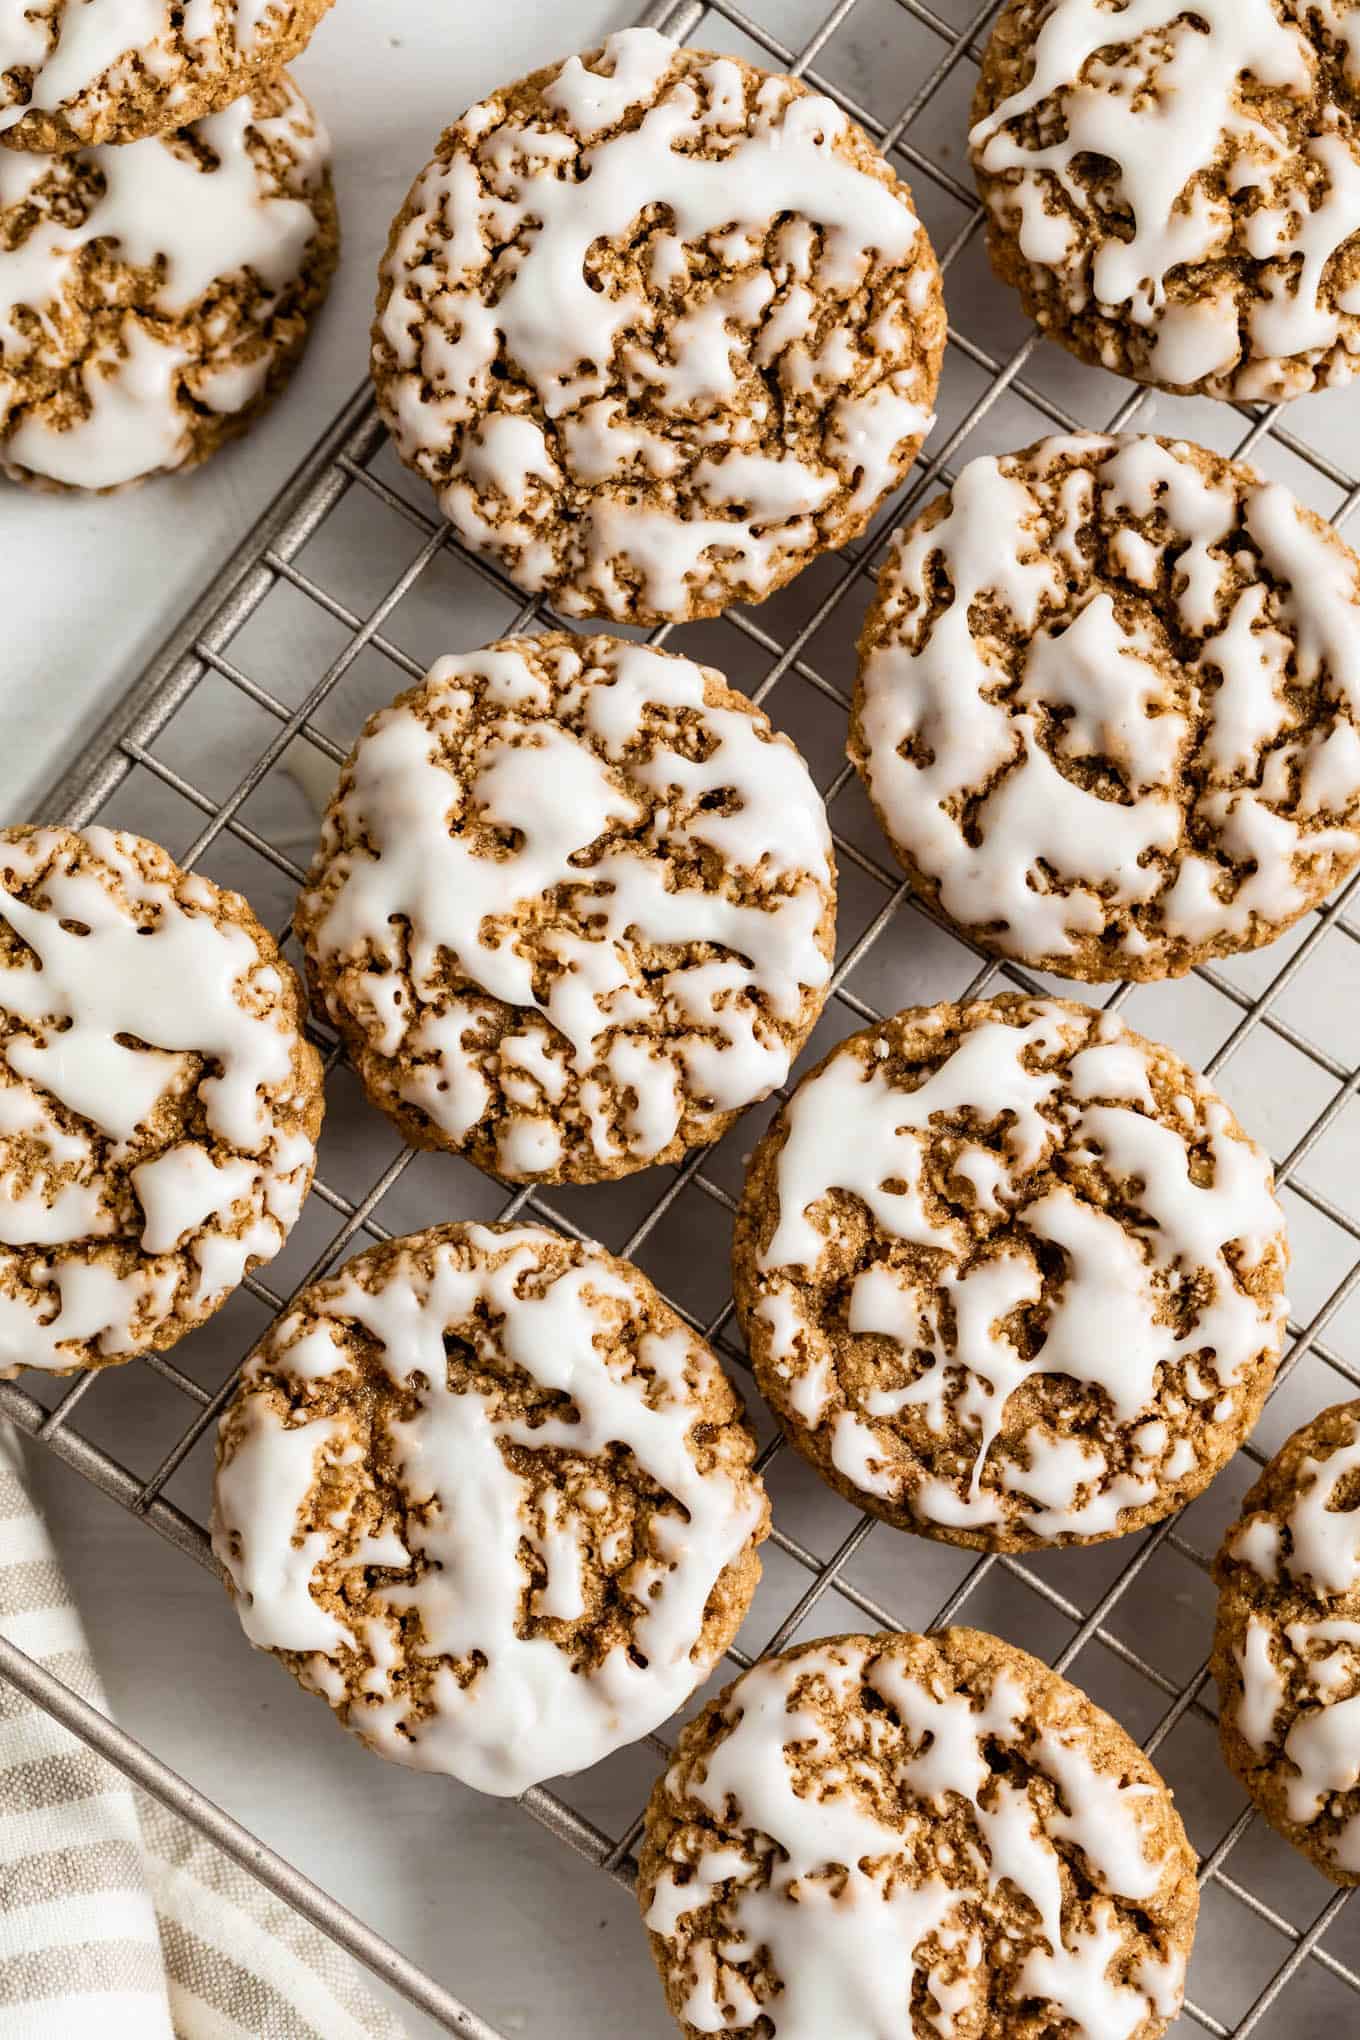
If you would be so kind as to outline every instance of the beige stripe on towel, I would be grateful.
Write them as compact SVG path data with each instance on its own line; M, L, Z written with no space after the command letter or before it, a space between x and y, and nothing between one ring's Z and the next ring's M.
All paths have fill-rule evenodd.
M178 1817L134 1788L42 1710L0 1681L0 2040L249 2040L403 2040L401 2024L370 1995L349 1958ZM0 1631L93 1704L108 1711L75 1609L46 1530L25 1484L21 1440L0 1424Z

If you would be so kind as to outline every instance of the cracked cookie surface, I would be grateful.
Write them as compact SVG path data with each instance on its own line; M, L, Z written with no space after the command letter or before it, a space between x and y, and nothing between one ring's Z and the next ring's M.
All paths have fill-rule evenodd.
M930 2032L959 2040L1010 2040L1062 2031L1097 2040L1158 2040L1179 2010L1198 1908L1194 1856L1165 1784L1122 1728L1078 1690L1022 1650L975 1629L951 1628L929 1636L896 1633L828 1638L760 1663L729 1687L682 1733L675 1760L650 1797L638 1892L670 2008L689 2040L720 2031L747 2040L907 2040Z
M648 623L714 614L736 602L762 600L821 552L853 539L908 470L929 424L946 331L937 264L905 185L831 100L734 59L681 49L651 29L633 29L489 97L447 131L395 222L381 273L372 374L400 456L431 483L461 539L565 615Z
M844 1042L804 1078L754 1153L734 1237L734 1293L758 1382L790 1440L846 1498L899 1526L963 1545L1000 1550L1095 1541L1144 1528L1200 1492L1252 1428L1275 1372L1286 1316L1287 1243L1269 1162L1202 1077L1113 1018L1068 1001L1011 996L908 1011Z
M987 214L991 260L1047 334L1084 359L1176 392L1273 401L1352 380L1360 364L1360 9L1350 0L1168 0L1010 0L994 28L975 93L970 151Z
M284 385L299 357L336 265L338 236L328 140L310 106L284 74L208 119L164 137L52 156L0 151L0 469L13 479L49 486L101 491L200 463L248 424Z
M171 1345L218 1309L250 1270L278 1253L308 1194L322 1114L321 1059L302 1036L303 1006L298 980L242 897L178 867L160 845L104 829L17 828L0 832L0 1372L11 1376L25 1366L59 1374L111 1365Z
M198 121L263 85L304 48L332 0L17 0L0 19L0 142L13 149L50 153L107 143L123 145Z
M552 1775L577 1771L658 1727L706 1677L737 1630L761 1573L756 1548L768 1531L768 1508L740 1402L715 1358L636 1269L594 1245L572 1242L540 1226L445 1225L365 1252L303 1294L255 1352L220 1426L213 1537L247 1635L328 1700L346 1726L383 1756L508 1796Z
M1220 1593L1212 1663L1219 1690L1220 1740L1225 1759L1272 1826L1338 1885L1360 1885L1360 1400L1327 1409L1288 1439L1245 1496L1240 1519L1227 1534L1214 1566Z
M370 1097L415 1145L452 1148L514 1180L597 1180L667 1161L720 1137L741 1110L783 1082L825 999L834 945L835 874L823 804L794 746L712 669L621 639L552 633L441 660L423 683L371 718L341 778L296 916L315 993L337 1026Z
M1269 943L1317 903L1360 861L1360 560L1320 518L1249 468L1183 442L1080 434L968 463L954 487L897 536L862 636L850 751L882 826L920 894L985 948L1061 975L1089 980L1178 976L1200 961Z

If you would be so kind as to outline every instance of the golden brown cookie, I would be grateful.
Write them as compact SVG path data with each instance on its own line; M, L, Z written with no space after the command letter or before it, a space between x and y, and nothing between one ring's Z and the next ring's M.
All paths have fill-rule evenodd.
M211 117L166 137L55 156L0 152L0 470L12 478L50 487L105 490L199 463L244 429L287 382L336 267L338 232L327 136L308 104L284 74Z
M557 634L511 640L438 662L424 681L369 721L342 775L295 919L316 998L338 1027L369 1095L415 1145L456 1150L513 1180L583 1181L617 1177L718 1139L743 1108L782 1084L826 997L834 945L835 873L823 804L794 746L714 670L624 639Z
M648 623L708 615L768 596L822 552L853 539L908 470L929 424L946 332L938 266L905 184L834 103L797 80L675 45L652 29L635 28L493 94L446 131L394 224L381 276L371 364L380 402L400 456L431 483L461 539L563 615Z
M954 487L897 536L862 636L850 752L885 831L920 894L983 948L1070 977L1091 980L1179 976L1198 962L1267 944L1313 907L1360 862L1360 560L1320 518L1250 468L1184 442L1078 434L967 464Z
M367 1251L304 1293L258 1348L220 1425L213 1539L247 1635L328 1700L346 1726L383 1756L503 1795L584 1767L658 1727L708 1675L737 1630L756 1586L769 1511L740 1402L715 1358L630 1264L538 1226L445 1225Z
M1351 381L1360 363L1360 17L1353 0L1144 0L1128 9L1099 0L1009 0L992 32L974 99L970 151L987 214L991 262L1046 333L1083 359L1173 391L1272 401Z
M758 1664L724 1691L682 1734L675 1760L650 1797L638 1890L669 2006L689 2040L721 2031L736 2040L907 2040L930 2031L962 2040L1020 2040L1059 2032L1157 2040L1178 2013L1198 1909L1196 1862L1168 1788L1122 1727L1030 1654L980 1631L954 1627L929 1636L893 1633L823 1639Z
M166 1349L217 1311L250 1270L278 1253L308 1194L323 1108L320 1058L302 1036L303 1002L296 977L241 896L181 870L160 846L125 832L51 828L0 831L0 1375L28 1366L56 1374L111 1365L147 1351Z
M332 0L13 0L0 23L0 141L12 149L59 153L98 144L126 144L196 122L263 86L304 48Z
M1212 1664L1219 1691L1221 1747L1226 1761L1272 1826L1338 1885L1360 1885L1360 1400L1327 1409L1288 1439L1244 1497L1241 1517L1226 1536L1214 1568L1220 1591Z
M841 1043L800 1084L754 1153L736 1224L733 1265L735 1296L759 1385L792 1443L842 1495L888 1521L955 1544L997 1550L1092 1542L1144 1528L1201 1491L1253 1427L1274 1374L1286 1319L1287 1242L1269 1162L1210 1086L1169 1051L1084 1005L1015 995L907 1011Z

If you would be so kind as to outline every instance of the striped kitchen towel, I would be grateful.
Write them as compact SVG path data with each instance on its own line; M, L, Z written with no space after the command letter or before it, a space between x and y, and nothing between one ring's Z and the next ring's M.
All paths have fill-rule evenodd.
M402 2026L369 1996L349 1958L181 1819L141 1792L37 1706L0 1681L0 2040L329 2040L401 2040ZM0 1632L101 1710L108 1711L80 1622L44 1523L26 1484L20 1439L0 1424Z

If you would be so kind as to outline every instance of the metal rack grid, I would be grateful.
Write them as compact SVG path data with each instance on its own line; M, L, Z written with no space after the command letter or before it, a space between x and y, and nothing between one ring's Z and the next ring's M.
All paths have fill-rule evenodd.
M726 0L661 0L643 18L703 46L730 47L805 76L866 126L909 174L940 253L953 316L942 400L960 391L904 491L863 542L763 606L681 634L796 733L822 774L843 880L843 950L814 1052L894 1005L1040 981L980 957L928 916L891 869L840 751L848 654L885 533L968 453L1078 426L1145 427L1167 403L1058 358L984 277L975 195L950 166L993 0L766 0L758 16ZM364 710L425 670L404 622L427 599L442 618L440 648L555 620L458 547L387 452L369 394L360 389L45 806L44 817L144 826L149 812L180 857L282 905L301 878L306 833L270 795L339 765ZM1360 1919L1258 1822L1216 1760L1204 1653L1213 1603L1206 1575L1218 1532L1265 1453L1251 1443L1205 1499L1140 1539L1079 1553L981 1557L923 1545L904 1570L898 1534L830 1499L772 1436L761 1457L777 1503L766 1589L729 1661L741 1668L806 1631L974 1620L1027 1642L1122 1715L1171 1779L1200 1845L1204 1911L1181 2033L1286 2034L1353 2022L1360 1977ZM1347 1362L1334 1340L1360 1342L1360 1206L1343 1159L1360 1128L1355 1028L1329 1021L1360 977L1360 876L1265 957L1202 970L1176 988L1115 988L1109 1007L1137 998L1139 1023L1171 1040L1229 1091L1238 1072L1248 1123L1271 1134L1306 1294L1259 1437L1273 1444L1304 1415L1360 1388L1360 1362ZM3 1639L0 1670L139 1783L175 1807L448 2030L475 2040L498 2040L492 2026ZM456 1163L428 1217L453 1215L453 1181L485 1217L535 1213L574 1234L606 1215L614 1247L680 1288L706 1226L728 1227L741 1160L732 1139L672 1170L630 1180L632 1199L497 1185ZM174 1357L139 1361L189 1413L155 1466L130 1467L90 1435L83 1404L109 1392L107 1373L56 1386L49 1404L17 1383L0 1384L2 1412L209 1570L214 1566L203 1525L166 1493L231 1392L237 1361L211 1390ZM410 1150L353 1190L329 1181L323 1153L305 1246L245 1285L266 1315L358 1241L391 1238ZM1340 524L1360 506L1360 479L1267 408L1222 405L1177 410L1178 428L1280 473ZM569 1782L525 1794L524 1808L590 1864L629 1884L641 1812L602 1826ZM917 81L891 117L845 88L850 17L879 34L889 82L896 50ZM329 532L355 512L378 566L402 534L401 570L361 597L335 568ZM729 1303L674 1291L670 1299L736 1367L745 1367ZM215 687L268 739L222 756L198 704ZM345 1074L334 1039L320 1028L330 1094ZM278 677L262 680L276 637L286 646Z

